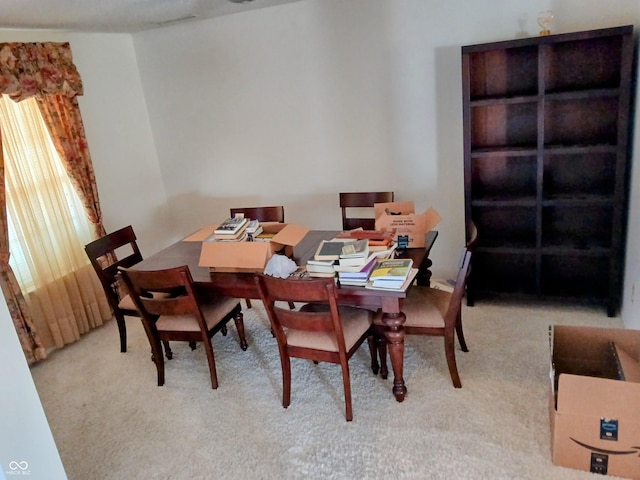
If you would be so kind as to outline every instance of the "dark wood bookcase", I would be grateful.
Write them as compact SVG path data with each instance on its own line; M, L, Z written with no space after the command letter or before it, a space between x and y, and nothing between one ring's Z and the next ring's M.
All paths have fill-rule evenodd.
M491 295L502 295L560 299L573 302L595 302L605 305L609 316L617 315L621 301L627 208L631 90L634 48L633 26L613 28L521 39L462 47L465 195L465 216L476 223L479 233L469 285L468 302Z

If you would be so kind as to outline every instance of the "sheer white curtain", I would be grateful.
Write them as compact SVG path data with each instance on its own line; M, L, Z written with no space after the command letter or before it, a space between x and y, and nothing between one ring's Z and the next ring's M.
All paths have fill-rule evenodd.
M46 348L59 347L77 340L80 336L112 316L101 287L84 251L84 245L93 239L93 228L87 219L80 201L58 156L34 97L16 103L4 95L0 101L0 121L5 164L5 178L10 251L10 263L23 292L33 310L34 321Z

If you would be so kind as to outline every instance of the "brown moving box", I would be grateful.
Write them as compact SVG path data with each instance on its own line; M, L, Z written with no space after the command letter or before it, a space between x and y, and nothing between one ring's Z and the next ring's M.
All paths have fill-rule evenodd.
M299 243L309 230L308 228L290 224L271 222L265 222L261 224L265 233L276 233L271 241L237 242L211 242L203 241L199 265L210 268L214 272L262 272L268 260L274 253L282 251L290 257L293 253L293 247ZM207 238L206 236L193 234L185 240L203 237L201 241Z
M554 464L597 473L635 479L640 479L640 352L640 330L561 326L555 325L551 331L551 378L550 413L552 460Z
M413 201L407 202L398 202L380 203L374 204L375 224L375 229L385 231L393 231L395 240L399 248L409 247L410 248L423 248L425 244L426 233L431 230L440 222L441 218L439 214L432 208L431 208L420 214L416 214Z

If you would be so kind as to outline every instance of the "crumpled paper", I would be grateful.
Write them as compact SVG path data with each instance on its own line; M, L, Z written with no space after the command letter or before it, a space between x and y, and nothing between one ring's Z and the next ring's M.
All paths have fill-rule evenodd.
M265 267L264 274L280 278L288 278L290 274L297 270L298 267L295 262L286 256L279 254L275 254L270 258Z

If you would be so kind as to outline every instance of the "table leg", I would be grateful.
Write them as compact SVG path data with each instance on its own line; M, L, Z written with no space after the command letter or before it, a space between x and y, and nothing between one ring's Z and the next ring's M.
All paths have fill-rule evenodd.
M419 271L416 277L416 285L428 287L430 286L430 281L432 274L430 267L432 266L432 262L429 258L425 258L419 268Z
M403 325L406 318L404 313L385 313L383 315L382 320L386 327L384 332L388 342L387 346L391 362L394 375L394 380L393 393L398 402L403 402L407 391L403 377L404 343L404 337L405 335Z

